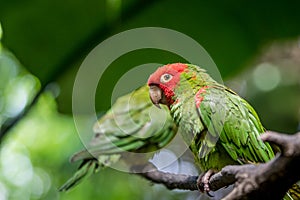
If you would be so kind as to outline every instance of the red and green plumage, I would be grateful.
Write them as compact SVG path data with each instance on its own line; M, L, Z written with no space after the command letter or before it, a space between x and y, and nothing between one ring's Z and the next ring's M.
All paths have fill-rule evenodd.
M273 151L269 144L263 142L259 139L259 135L265 131L254 109L244 100L231 90L213 80L204 70L194 65L177 63L164 66L151 75L148 82L149 85L157 85L163 92L165 96L173 118L178 125L182 132L186 141L190 143L190 147L195 156L197 162L200 166L202 170L219 169L229 164L245 163L252 162L265 162L271 159L274 155ZM166 76L166 74L171 75L171 80L167 82L163 80L162 76Z
M148 82L150 89L150 96L153 103L157 105L161 103L168 105L171 114L183 137L188 144L195 157L195 161L204 172L210 169L219 170L225 166L231 164L240 164L249 163L266 162L275 156L271 147L268 143L264 143L258 136L265 131L254 109L246 101L224 85L218 83L209 76L204 70L197 66L190 64L175 63L161 67L149 77Z

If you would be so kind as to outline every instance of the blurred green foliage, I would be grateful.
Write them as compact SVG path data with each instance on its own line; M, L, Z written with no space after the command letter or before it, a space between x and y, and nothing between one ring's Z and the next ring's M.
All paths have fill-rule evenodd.
M161 186L149 186L148 182L136 176L108 169L94 176L69 193L58 194L57 189L75 170L77 166L68 164L68 157L74 152L83 148L77 133L71 114L71 100L73 83L79 66L89 51L99 43L110 36L121 31L137 27L154 26L169 28L182 32L199 42L210 54L216 63L223 77L229 85L253 104L268 129L291 133L296 132L300 119L300 77L300 54L298 38L300 34L300 22L299 1L261 1L241 2L236 0L223 2L215 1L193 1L165 0L158 1L118 0L63 1L13 0L1 0L0 5L0 19L3 29L0 33L2 37L0 47L0 130L25 111L40 89L47 89L29 112L1 141L0 164L0 199L141 199L185 199L187 193L167 190ZM171 63L185 60L176 55L158 50L147 49L128 53L117 59L105 73L97 92L96 101L97 112L109 109L111 92L115 83L122 74L137 65L145 63ZM269 45L277 43L277 51L271 51ZM271 52L272 56L266 55L266 52ZM288 40L293 41L285 45Z

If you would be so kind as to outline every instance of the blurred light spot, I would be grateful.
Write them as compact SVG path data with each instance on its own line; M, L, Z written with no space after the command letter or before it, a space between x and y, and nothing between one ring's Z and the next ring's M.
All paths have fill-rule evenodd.
M36 174L34 174L32 182L32 191L31 191L33 196L36 198L38 198L42 196L43 194L44 189L44 185L42 180L40 176Z
M258 65L254 71L253 74L253 79L255 84L257 88L263 91L269 91L277 87L281 80L281 76L280 72L277 67L269 63L263 63L259 65Z
M51 184L51 180L49 175L43 169L39 168L35 168L34 171L34 175L32 181L31 189L32 195L34 198L39 199L46 193L49 191Z
M32 97L36 90L37 84L38 83L34 76L27 74L25 75L11 80L9 85L6 89L5 94L6 92L6 107L5 114L9 117L13 117L17 115L21 112L22 112L25 107L27 104L30 94Z
M0 200L7 200L8 198L8 192L4 184L0 182Z
M5 155L3 152L1 155L1 161L3 176L10 182L16 186L26 186L31 180L33 176L33 172L31 162L29 158L24 154L18 153L11 151L5 151Z
M6 111L7 116L12 117L16 116L18 114L25 108L27 101L28 96L27 94L28 90L27 92L23 87L17 87L7 96Z
M10 53L0 49L0 88L2 88L6 87L9 82L9 80L16 77L19 69L18 63L15 59Z

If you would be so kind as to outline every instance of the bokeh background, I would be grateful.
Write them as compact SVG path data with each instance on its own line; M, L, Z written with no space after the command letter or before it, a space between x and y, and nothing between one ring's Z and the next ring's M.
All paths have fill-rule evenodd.
M59 193L57 189L76 169L77 165L71 165L68 161L69 156L83 147L76 131L72 116L72 88L76 73L82 61L89 52L102 41L115 34L132 28L152 26L170 28L188 35L200 43L209 53L217 65L226 84L232 88L249 101L257 111L264 125L268 129L291 134L299 131L300 111L300 1L259 1L243 2L234 0L223 2L217 1L141 0L68 0L64 1L52 0L0 0L0 21L2 26L0 52L0 196L0 200L13 199L19 200L36 199L73 199L196 199L202 198L193 193L178 191L169 191L162 186L153 185L137 176L111 169L107 169L95 175L68 193ZM95 101L97 112L103 112L110 107L112 90L116 81L127 71L135 66L146 63L169 63L181 61L181 58L171 53L152 49L145 49L128 53L115 61L101 78Z

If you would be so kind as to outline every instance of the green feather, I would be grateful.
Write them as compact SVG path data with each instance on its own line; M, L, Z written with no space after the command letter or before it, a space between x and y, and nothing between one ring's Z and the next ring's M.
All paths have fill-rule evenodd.
M98 120L94 127L95 134L91 141L90 146L85 150L79 152L72 156L71 162L82 160L83 164L81 166L71 179L70 179L61 187L61 191L66 191L79 183L84 178L97 171L96 168L106 166L110 166L122 158L123 153L127 151L132 152L150 152L158 150L168 144L173 138L177 132L177 128L172 119L167 108L165 106L160 110L155 107L150 100L148 92L149 90L147 86L144 86L130 93L119 98L107 113Z
M82 181L87 178L92 174L96 172L98 167L98 162L95 160L85 160L80 166L74 175L63 185L59 188L59 191L67 191L77 185Z

